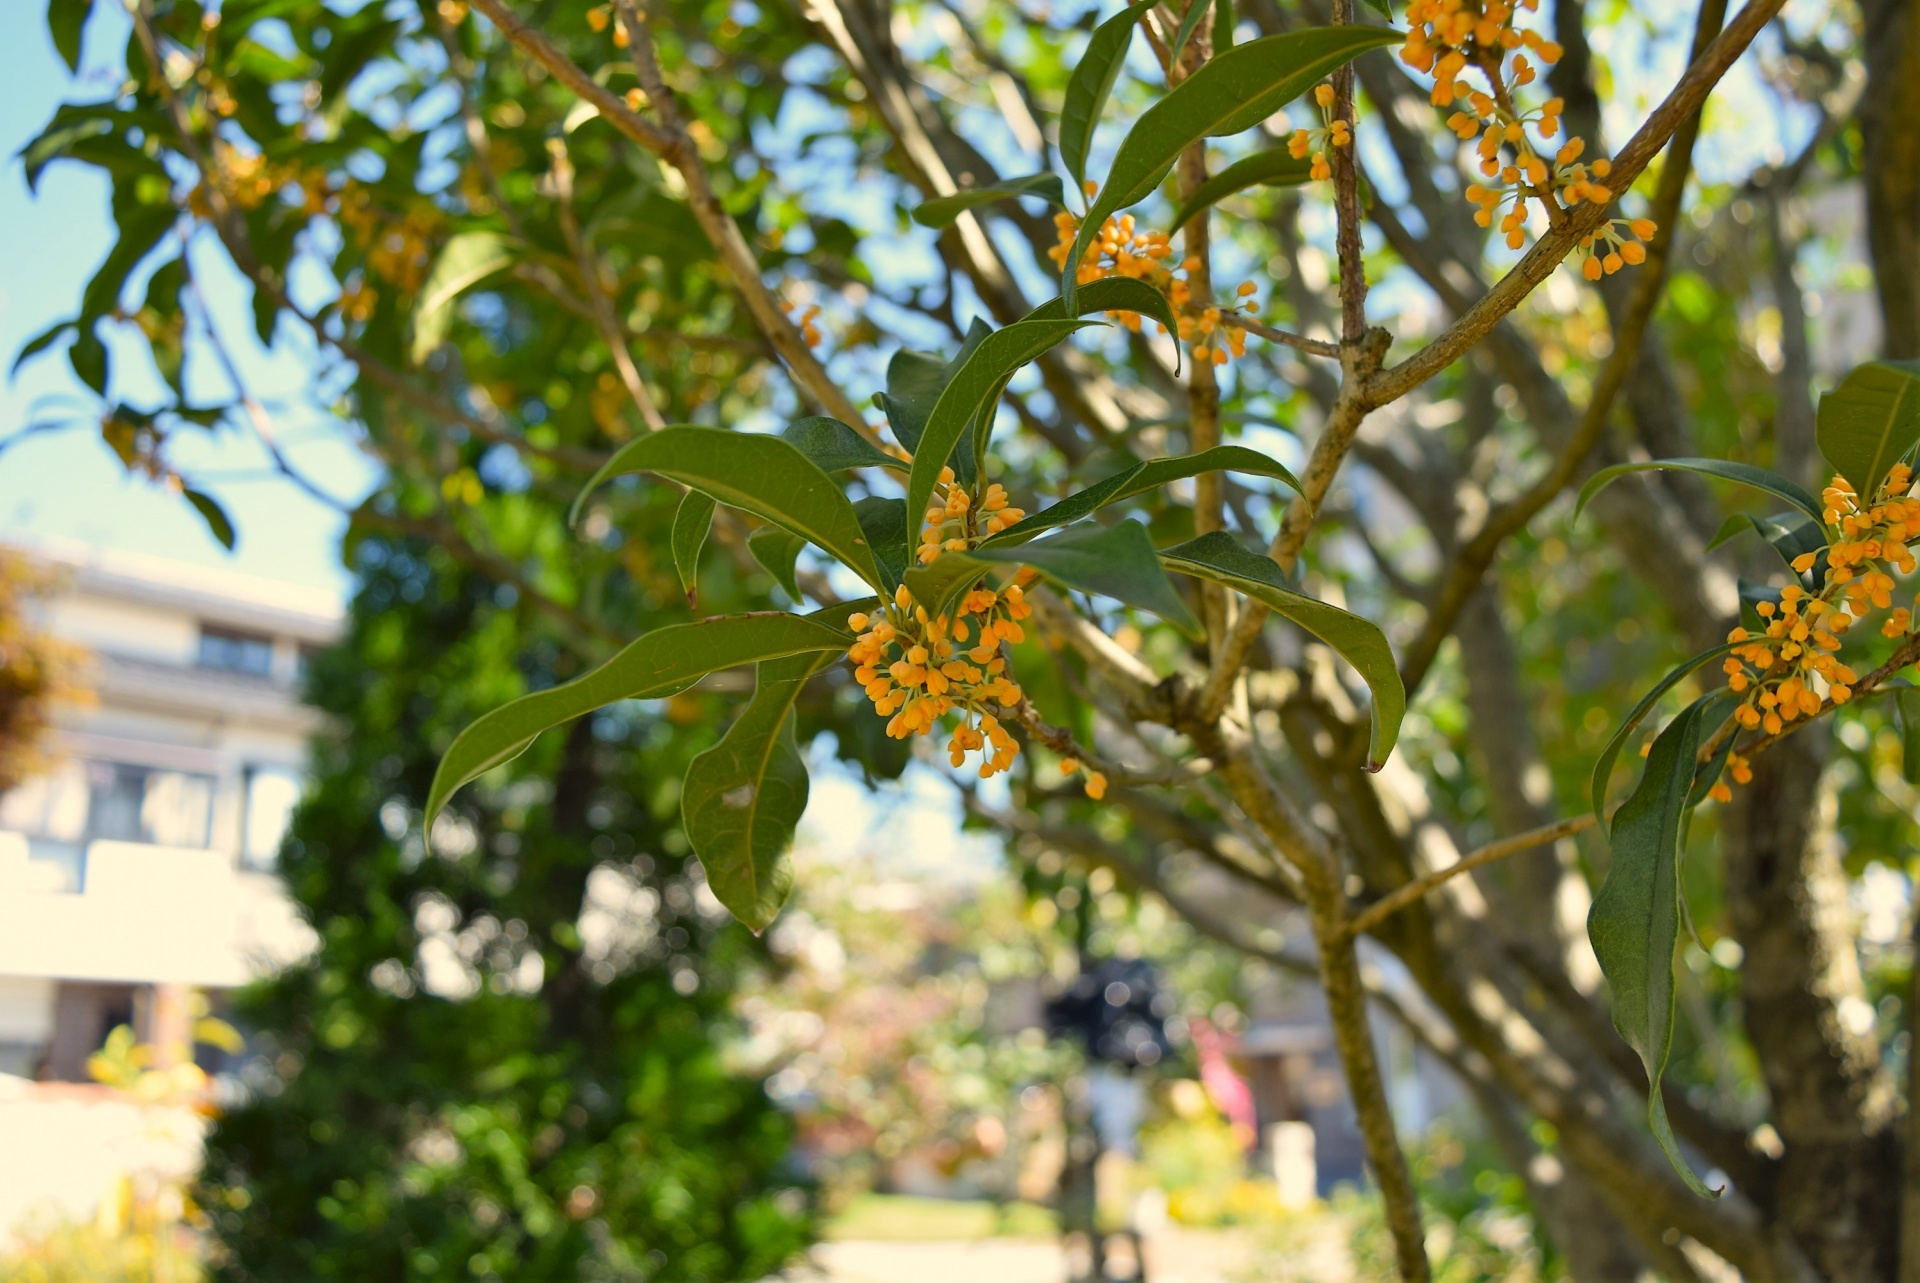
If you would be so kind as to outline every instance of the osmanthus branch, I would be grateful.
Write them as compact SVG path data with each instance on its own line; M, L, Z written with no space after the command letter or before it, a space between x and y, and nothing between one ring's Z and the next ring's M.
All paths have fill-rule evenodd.
M1337 344L1298 335L1263 323L1242 314L1223 313L1220 319L1222 324L1243 330L1258 337L1320 357L1338 359L1341 352Z
M1564 257L1606 220L1610 207L1587 203L1572 209L1563 226L1542 237L1521 261L1445 331L1402 363L1383 369L1369 381L1365 394L1372 408L1390 403L1416 388L1457 360L1551 275ZM1755 37L1783 7L1786 0L1750 0L1737 17L1695 59L1669 94L1613 159L1608 184L1615 191L1625 191L1702 103Z
M1485 337L1558 267L1563 258L1608 218L1611 207L1588 203L1576 207L1535 244L1519 264L1470 306L1443 333L1399 365L1381 367L1387 338L1383 331L1366 331L1362 341L1343 343L1343 387L1302 477L1302 493L1292 503L1268 554L1290 570L1314 523L1319 507L1366 414L1403 397L1456 361ZM1693 115L1736 60L1786 0L1750 0L1744 9L1693 61L1668 95L1613 160L1609 184L1624 192ZM1268 612L1264 606L1249 604L1212 667L1198 707L1216 718L1224 707L1237 672L1244 666Z
M1364 934L1453 878L1481 867L1585 831L1598 823L1590 813L1537 828L1496 841L1474 851L1452 864L1404 884L1347 919L1344 929L1352 936Z
M664 125L657 126L630 109L623 98L600 84L541 34L507 8L503 0L473 0L473 8L487 17L503 36L582 100L593 106L612 128L674 167L687 186L690 207L757 327L764 334L803 393L827 413L843 421L878 445L878 438L861 413L831 379L762 279L757 258L719 200L698 150L679 123L678 108L659 75L649 32L629 3L618 6L643 87Z
M1637 272L1634 291L1616 329L1613 348L1575 429L1546 473L1517 498L1497 508L1453 558L1430 605L1424 626L1403 657L1400 676L1410 698L1419 689L1439 650L1503 544L1549 504L1576 478L1587 457L1602 437L1614 405L1638 361L1651 318L1662 296L1692 156L1702 120L1698 107L1677 127L1650 206L1650 216L1659 227ZM1724 20L1728 0L1706 0L1699 10L1693 42L1693 61L1701 60Z

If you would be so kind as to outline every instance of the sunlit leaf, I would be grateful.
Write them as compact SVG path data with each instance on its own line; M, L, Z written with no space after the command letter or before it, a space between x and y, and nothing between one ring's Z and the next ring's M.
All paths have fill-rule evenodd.
M1231 471L1277 478L1296 491L1300 489L1297 479L1284 466L1262 454L1241 446L1219 446L1196 454L1142 462L1074 494L987 539L984 547L1024 542L1052 528L1079 521L1112 504L1176 481L1211 471Z
M815 619L781 612L761 612L664 627L640 637L592 672L563 685L525 695L480 717L456 736L437 768L425 808L424 827L429 832L436 816L456 789L525 751L541 733L594 710L625 699L662 698L684 690L709 672L801 653L844 649L852 640L851 634Z
M1817 444L1830 465L1854 486L1863 506L1869 504L1890 469L1920 441L1920 361L1872 361L1854 368L1838 386L1820 399L1817 418Z
M1171 221L1169 231L1177 231L1198 214L1223 199L1254 186L1293 186L1306 183L1310 179L1311 159L1295 159L1283 148L1256 153L1233 164L1207 180L1189 196Z
M1671 1052L1674 1018L1673 954L1679 931L1681 908L1678 850L1705 720L1703 710L1711 695L1688 706L1656 737L1640 782L1616 814L1609 837L1614 858L1589 913L1588 936L1610 988L1614 1026L1640 1056L1648 1079L1648 1121L1655 1137L1675 1169L1697 1195L1717 1196L1693 1171L1680 1152L1665 1111L1660 1082Z
M986 204L1023 197L1036 197L1063 209L1065 205L1063 184L1056 174L1046 173L1008 179L983 187L968 189L925 201L913 209L911 216L915 222L928 227L941 228L949 226L964 212Z
M1604 803L1613 768L1627 739L1667 691L1707 663L1731 652L1738 643L1725 643L1691 657L1666 674L1631 710L1596 759L1590 782L1590 796L1595 817L1605 823Z
M1285 582L1279 567L1271 558L1249 552L1225 531L1214 531L1160 553L1163 560L1172 570L1221 583L1262 602L1332 648L1357 670L1372 692L1372 715L1368 769L1379 770L1395 745L1406 706L1405 691L1387 639L1378 626L1363 618L1297 592Z
M1120 146L1106 180L1092 204L1064 264L1062 294L1070 300L1076 289L1079 264L1107 217L1150 196L1186 148L1207 137L1235 134L1259 124L1334 70L1363 51L1402 39L1402 32L1375 27L1341 26L1310 29L1260 38L1217 54L1142 114Z
M493 231L469 231L452 236L441 250L419 294L414 311L411 357L418 364L443 343L452 321L454 304L461 293L513 264L515 243L507 236Z
M987 335L952 376L935 405L915 450L906 499L910 530L916 532L940 474L966 430L978 419L991 414L1009 380L1020 368L1053 347L1071 333L1094 323L1070 319L1023 320Z
M1105 107L1124 62L1135 24L1153 5L1156 0L1140 0L1097 26L1069 80L1060 116L1058 143L1061 157L1077 185L1086 183L1085 167L1095 127Z
M625 445L592 477L575 502L569 520L575 522L586 499L603 481L638 471L664 476L786 528L834 556L878 588L882 577L852 506L837 485L793 445L776 437L696 426L666 426Z
M1768 470L1733 462L1701 458L1676 458L1635 462L1611 466L1594 474L1582 488L1576 502L1575 515L1576 519L1597 492L1620 477L1637 472L1656 470L1686 471L1733 481L1763 491L1794 505L1817 522L1823 522L1824 510L1814 497L1795 483Z
M757 666L755 694L722 739L690 762L681 793L682 820L688 841L704 867L710 890L736 918L757 934L771 924L791 890L793 875L788 853L809 794L809 777L795 738L794 703L807 680L838 657L831 652L764 661Z
M1129 519L1110 527L1086 524L1041 541L1010 546L986 547L945 554L926 567L907 571L906 581L916 600L938 614L989 565L1027 565L1068 588L1099 595L1152 612L1185 631L1198 635L1199 624L1164 572L1144 525Z
M782 439L790 443L825 473L864 467L879 467L906 472L907 464L875 446L847 424L828 416L810 416L795 421L780 434Z

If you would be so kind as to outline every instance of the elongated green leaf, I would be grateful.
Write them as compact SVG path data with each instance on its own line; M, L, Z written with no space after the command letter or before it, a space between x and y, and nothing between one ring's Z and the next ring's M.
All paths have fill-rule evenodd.
M972 353L994 330L982 320L975 318L958 353L950 361L931 354L902 349L890 359L887 371L887 391L874 397L875 403L885 412L894 435L909 451L917 450L922 433L935 405L951 378Z
M684 690L709 672L802 653L844 649L853 641L851 634L820 620L781 612L760 612L665 627L640 637L594 671L563 685L525 695L480 717L457 736L442 758L429 791L424 820L427 830L452 793L484 772L521 754L543 732L594 710L625 699L661 698Z
M1596 819L1605 824L1604 805L1608 783L1620 752L1628 738L1666 692L1704 665L1731 652L1737 643L1725 643L1691 657L1669 672L1636 704L1602 750L1596 761L1590 782L1590 796Z
M1170 569L1223 584L1260 601L1328 645L1357 670L1372 692L1372 718L1368 770L1378 771L1395 745L1406 706L1405 690L1386 637L1377 625L1359 616L1301 594L1288 586L1273 559L1249 552L1225 531L1214 531L1160 553Z
M1062 293L1071 303L1082 258L1108 216L1143 200L1156 189L1184 149L1206 137L1236 134L1261 122L1360 52L1399 40L1402 33L1377 27L1342 26L1309 29L1257 39L1217 54L1142 115L1121 144L1106 181L1091 206L1064 264Z
M1894 693L1902 734L1903 757L1902 772L1908 783L1920 783L1920 688L1900 687Z
M698 566L700 555L709 534L716 504L712 497L698 490L688 490L677 507L670 535L671 550L677 576L691 606L698 606Z
M1154 319L1169 331L1177 331L1177 321L1167 296L1146 282L1126 277L1108 277L1081 287L1072 301L1073 310L1070 314L1067 301L1057 296L1029 312L1021 321L1058 320L1100 312L1134 312ZM1178 355L1176 351L1176 372L1178 368Z
M1277 478L1297 492L1301 485L1288 469L1266 456L1243 446L1220 446L1191 455L1142 462L1074 494L985 540L984 547L1022 543L1052 528L1079 521L1110 505L1172 482L1210 471L1233 471Z
M1622 464L1606 468L1594 474L1582 488L1576 502L1576 520L1594 494L1620 477L1637 472L1653 470L1671 470L1686 471L1733 481L1772 494L1806 513L1817 523L1823 523L1824 510L1816 499L1800 486L1770 471L1739 463L1701 458L1675 458Z
M230 552L234 549L237 539L235 528L221 504L209 495L193 488L183 488L182 495L202 518L217 541Z
M1095 126L1103 111L1124 62L1135 24L1153 5L1156 0L1140 0L1097 26L1070 78L1061 112L1058 141L1062 159L1077 185L1086 182L1085 168Z
M796 742L794 704L807 679L837 658L830 652L761 662L757 668L755 693L723 739L691 761L682 788L682 818L688 841L704 867L710 889L737 919L757 934L771 924L790 892L793 879L789 853L795 829L805 809L809 788L807 770Z
M800 537L778 526L762 526L748 536L748 547L755 560L774 577L792 601L797 603L802 599L795 575L797 559L806 542Z
M939 474L969 426L977 420L991 415L1006 384L1017 370L1063 340L1068 334L1094 323L1068 319L1019 321L987 336L953 375L935 405L915 451L906 498L910 532L917 532Z
M854 503L855 513L882 573L884 591L890 594L900 582L908 561L906 507L904 500L878 497L866 497Z
M915 222L927 227L942 228L950 226L962 213L982 205L1025 196L1040 198L1058 207L1065 208L1063 184L1057 174L1046 173L1008 179L983 187L969 189L924 201L913 210L911 216Z
M1824 528L1806 516L1796 513L1765 518L1742 512L1729 516L1705 548L1711 552L1737 535L1751 531L1760 535L1778 554L1790 571L1797 559L1808 553L1816 554L1816 562L1808 572L1793 571L1810 590L1817 583L1824 582L1827 542Z
M917 601L928 605L929 613L941 613L988 565L1026 565L1071 589L1097 594L1152 612L1195 636L1200 626L1165 574L1144 525L1130 519L1110 527L1091 525L1071 529L1046 540L1017 546L981 547L962 553L947 553L926 567L909 570L904 578Z
M82 39L86 23L92 9L92 0L49 0L46 19L47 26L55 47L71 72L78 73L82 51Z
M1210 13L1211 7L1207 0L1191 0L1169 52L1169 61L1177 62L1201 19Z
M828 416L809 416L796 421L781 433L781 438L791 444L823 471L829 473L864 467L880 467L904 472L908 465L875 446L848 425Z
M1857 367L1831 392L1821 397L1817 417L1817 442L1822 453L1835 470L1853 484L1863 505L1870 504L1891 467L1920 441L1920 361L1874 361Z
M1617 813L1610 833L1613 862L1589 912L1588 935L1611 990L1614 1027L1641 1057L1649 1083L1649 1123L1655 1137L1676 1170L1697 1195L1716 1196L1692 1171L1680 1152L1664 1109L1660 1083L1671 1051L1674 1016L1673 953L1678 937L1681 910L1678 847L1704 724L1703 709L1709 695L1681 712L1655 740L1639 785Z
M32 338L16 355L10 373L16 374L27 361L58 342L70 332L77 332L79 327L72 321L63 321L55 323Z
M1366 0L1367 5L1389 22L1393 21L1391 0Z
M880 587L881 575L853 508L838 486L793 445L776 437L679 424L661 428L624 446L596 473L576 499L568 520L575 522L587 497L603 482L615 476L645 471L666 477L787 528L843 562L873 586Z
M414 314L414 330L411 354L417 364L441 345L451 324L453 304L461 293L512 264L515 244L508 236L493 231L469 231L452 236L441 250L418 297Z
M1235 40L1236 15L1233 0L1214 0L1214 17L1212 29L1213 51L1217 54L1231 48Z
M1223 199L1253 186L1293 186L1306 183L1310 178L1311 160L1295 159L1283 148L1256 153L1230 165L1198 187L1176 213L1169 230L1177 231L1195 216Z

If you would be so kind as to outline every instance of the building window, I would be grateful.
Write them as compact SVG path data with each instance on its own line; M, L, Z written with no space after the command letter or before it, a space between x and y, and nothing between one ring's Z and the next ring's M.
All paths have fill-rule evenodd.
M242 861L249 867L267 869L274 868L294 810L301 797L303 781L297 773L281 767L263 766L250 768L246 773L245 802L241 848Z
M260 676L270 676L273 668L273 643L272 638L203 624L199 639L198 662L201 667Z
M87 768L90 792L87 834L90 839L141 842L164 846L204 848L209 844L214 781L210 776L159 770L110 762L88 762Z

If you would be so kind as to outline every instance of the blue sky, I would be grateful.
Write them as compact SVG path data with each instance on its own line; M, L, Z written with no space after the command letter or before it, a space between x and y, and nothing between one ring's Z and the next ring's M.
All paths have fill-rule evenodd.
M67 431L40 435L0 452L0 541L66 538L346 593L348 580L337 553L343 518L264 471L264 456L255 443L230 428L212 440L183 442L176 463L224 502L240 533L237 550L228 554L182 501L127 473L92 428L84 424ZM107 252L111 237L106 180L79 165L56 164L43 173L37 194L29 193L17 154L63 99L103 98L115 83L128 25L119 6L97 5L79 81L70 76L45 31L42 3L0 3L0 36L8 87L0 97L0 146L6 157L0 192L0 356L8 362L31 337L75 312L83 286ZM256 395L273 407L283 445L300 464L345 500L363 496L377 474L339 426L305 397L311 354L283 341L274 353L263 351L253 336L245 295L236 278L209 254L194 257L221 332ZM93 401L59 351L36 358L0 385L0 438L38 421L91 414ZM136 405L155 377L125 346L115 351L116 390ZM214 370L195 371L208 396L229 391Z

